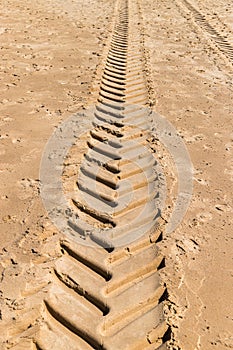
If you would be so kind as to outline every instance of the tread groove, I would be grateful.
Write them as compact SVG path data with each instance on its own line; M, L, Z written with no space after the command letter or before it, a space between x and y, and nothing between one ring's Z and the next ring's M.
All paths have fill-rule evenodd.
M97 340L91 337L86 333L83 332L81 328L76 327L69 322L69 320L65 319L62 314L61 314L55 310L50 306L49 302L45 300L44 302L47 310L50 315L57 321L66 328L72 332L72 333L81 338L95 349L100 350L108 350L101 345Z
M83 264L99 275L105 279L105 281L110 281L112 277L112 275L106 270L101 269L100 267L83 257L76 252L75 252L69 247L64 243L61 243L61 248L67 252L67 253L75 259Z

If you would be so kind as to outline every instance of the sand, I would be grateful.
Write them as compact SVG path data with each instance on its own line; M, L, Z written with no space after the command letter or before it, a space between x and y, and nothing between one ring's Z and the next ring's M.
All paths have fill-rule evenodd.
M166 314L173 331L170 349L195 350L224 349L233 348L232 251L233 199L233 125L232 104L233 14L230 2L222 0L216 3L210 0L204 2L195 0L157 1L144 0L140 2L146 54L150 74L149 79L154 103L150 108L167 118L181 135L190 155L194 168L194 185L191 203L181 224L176 230L164 237L161 248L166 258L166 267L162 275L169 294ZM49 252L42 245L48 241L56 243L57 232L50 222L40 198L39 167L43 150L55 127L72 114L93 104L96 98L98 81L105 54L105 48L112 22L114 1L76 1L41 0L34 2L7 0L0 5L1 11L0 37L1 41L0 90L0 151L1 157L0 172L1 204L0 225L1 316L3 326L12 319L12 332L16 332L13 317L26 306L22 301L22 292L28 284L32 284L38 265L54 259L53 249ZM191 9L195 8L206 20L230 45L226 50L221 40L217 42ZM5 330L1 335L1 341L5 342L7 337Z

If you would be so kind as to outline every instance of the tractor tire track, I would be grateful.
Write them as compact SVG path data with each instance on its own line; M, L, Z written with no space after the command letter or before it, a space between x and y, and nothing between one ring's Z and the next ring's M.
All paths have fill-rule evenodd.
M229 42L232 46L233 40L233 32L226 20L226 18L223 19L220 12L216 13L216 9L211 9L209 8L207 3L204 4L198 0L197 3L198 9L199 7L200 12L205 13L206 17L207 18L209 23L215 28L216 28L219 33L223 36L228 39Z
M94 111L93 126L86 145L87 151L84 155L79 171L75 193L71 201L72 210L77 214L79 220L70 219L68 223L74 234L74 239L64 238L61 242L60 247L61 256L50 269L50 281L44 293L43 302L39 316L30 326L31 349L49 350L54 346L57 350L98 349L115 350L124 349L136 350L147 349L165 349L170 331L164 319L163 310L163 302L166 297L166 289L160 279L159 272L164 266L164 257L160 254L157 244L162 238L163 229L158 208L158 179L154 168L155 160L147 144L150 124L144 107L148 102L148 93L138 5L133 1L121 0L118 5L115 25L101 81L99 97ZM75 239L78 235L91 242L90 246L80 244ZM17 339L18 346L25 341L25 334Z
M177 2L178 6L180 6L185 7L186 11L188 10L192 15L194 22L200 27L203 32L207 34L209 38L215 45L224 55L231 64L233 64L233 47L229 41L222 35L216 30L214 26L210 24L208 20L204 14L193 6L189 1L185 0L181 0L181 2Z

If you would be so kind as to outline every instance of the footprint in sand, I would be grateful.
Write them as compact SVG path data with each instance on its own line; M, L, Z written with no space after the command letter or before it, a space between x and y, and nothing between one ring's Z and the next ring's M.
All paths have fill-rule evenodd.
M28 178L23 178L22 180L18 181L18 190L17 197L22 200L23 200L36 197L39 195L40 191L39 185L39 181L37 178L36 180Z
M37 148L33 148L30 152L20 157L21 161L24 162L28 162L32 161L32 160L37 158L37 157L40 152L41 151Z

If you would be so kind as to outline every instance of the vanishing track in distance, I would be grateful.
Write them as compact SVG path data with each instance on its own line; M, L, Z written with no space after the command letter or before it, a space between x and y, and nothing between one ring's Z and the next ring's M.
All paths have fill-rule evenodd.
M196 24L205 32L215 45L225 56L230 63L233 64L233 47L231 43L223 36L225 35L220 34L214 26L210 24L208 20L204 14L202 13L196 8L187 0L179 0L181 1L177 2L178 6L182 5L183 6L191 13Z

